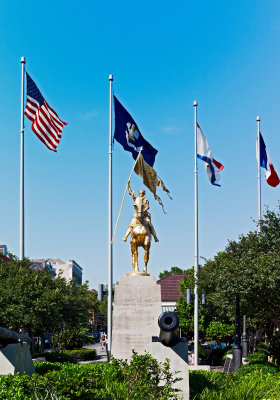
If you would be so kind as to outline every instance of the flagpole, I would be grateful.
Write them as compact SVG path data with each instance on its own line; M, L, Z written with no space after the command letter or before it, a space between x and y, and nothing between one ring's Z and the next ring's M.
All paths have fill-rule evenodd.
M142 151L143 147L141 147L141 148L134 164L131 172L130 175L126 184L125 191L123 197L123 198L119 212L116 224L114 230L112 238L112 244L113 244L116 231L118 224L122 209L126 195L128 187L128 183L129 183L134 170L137 163L140 155Z
M261 117L257 116L257 128L258 146L258 150L257 148L258 154L258 232L260 232L261 216L261 176L260 167L261 169L260 162L260 118Z
M109 99L109 176L108 199L108 312L107 330L108 348L108 352L109 358L111 354L112 336L112 275L113 271L112 248L112 93L113 75L110 74L109 77L110 86Z
M21 126L20 135L21 133L20 140L20 213L19 240L20 241L19 258L21 261L24 257L24 93L25 71L25 57L21 57L22 72L21 73Z
M197 366L198 364L198 343L199 339L198 322L198 286L197 282L198 268L198 188L197 165L197 103L195 100L193 104L194 108L194 158L195 156L194 163L194 196L195 194L194 203L194 236L195 248L194 277L194 365Z

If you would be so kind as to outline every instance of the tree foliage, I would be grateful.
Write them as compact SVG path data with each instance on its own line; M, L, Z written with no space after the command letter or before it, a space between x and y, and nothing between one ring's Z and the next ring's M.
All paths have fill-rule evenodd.
M232 324L230 325L216 320L212 320L209 324L206 330L206 338L209 340L213 340L220 339L218 340L227 339L231 339L234 333L234 325Z
M179 325L183 333L189 336L194 336L194 303L192 300L191 304L186 304L186 298L180 298L176 304L176 311L179 318ZM210 322L211 318L211 314L209 309L205 306L201 304L201 300L199 298L199 331L201 336L205 336L207 327Z
M176 309L179 319L179 325L183 333L189 336L193 336L194 326L194 304L193 299L190 304L186 304L186 290L190 288L193 294L194 284L194 266L184 271L188 275L180 281L179 285L179 289L180 293L184 294L185 296L177 301L176 305ZM202 305L201 299L199 299L199 331L201 336L204 336L206 333L206 329L213 317L213 311L211 302L207 301L206 305Z
M218 253L213 260L207 260L203 268L199 270L198 287L211 297L213 306L215 309L215 314L223 320L230 322L234 322L236 294L239 294L241 299L241 312L247 315L250 329L256 329L261 326L265 327L266 333L269 337L273 335L273 329L280 324L280 206L276 212L267 209L262 221L260 234L256 231L250 232L246 235L241 235L237 241L230 241L224 251Z
M3 257L0 260L0 325L7 328L17 331L23 327L31 336L44 338L45 333L50 332L60 340L67 329L80 329L81 324L86 324L88 321L89 310L96 308L96 299L91 291L89 292L87 284L76 286L74 281L66 282L65 279L59 276L53 280L48 270L35 270L31 268L29 259L18 261L14 259L10 262L4 262Z

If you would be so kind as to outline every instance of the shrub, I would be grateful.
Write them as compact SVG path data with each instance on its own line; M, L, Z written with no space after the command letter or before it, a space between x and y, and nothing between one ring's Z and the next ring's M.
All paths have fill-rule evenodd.
M200 394L207 388L213 391L218 390L222 387L222 385L225 380L225 375L220 373L204 371L189 371L190 391L191 399L200 399Z
M248 360L250 364L267 364L268 362L268 356L265 354L261 352L254 352L256 353L248 354Z
M242 365L238 372L239 375L252 374L255 372L257 373L261 371L262 373L267 374L275 375L280 373L279 367L274 364L268 362L268 359L266 354L259 352L255 352L257 353L249 354L248 357L249 365Z
M60 363L48 362L35 362L34 364L36 373L40 375L43 375L48 372L51 371L55 370L56 371L60 371L63 367L64 366Z
M46 361L51 362L62 362L60 363L70 362L70 355L62 351L53 351L51 352L47 352L43 353L46 360Z
M272 357L272 358L279 366L280 362L280 337L278 336L274 336L270 338L265 342L260 342L257 347L261 352L266 354L268 356Z
M96 354L96 350L94 349L77 349L75 350L70 350L58 351L46 352L42 354L46 359L46 361L51 362L58 362L62 363L69 362L75 363L78 361L85 361L92 360L95 358Z
M260 371L265 374L277 375L278 374L279 376L279 368L272 364L268 363L266 364L253 364L243 365L238 371L238 373L241 377L241 375L252 374L256 372L258 373Z
M200 400L239 400L280 399L280 377L279 372L272 374L268 371L264 369L258 370L256 364L254 370L252 367L250 373L245 374L240 371L236 374L225 374L217 372L197 371L190 371L190 383L191 399Z
M62 352L70 356L76 356L78 361L87 361L92 360L95 358L96 354L96 350L94 349L78 349L74 350L65 350Z
M93 343L92 333L87 329L87 328L79 326L81 327L69 327L63 332L63 336L61 340L61 345L67 349L71 349L80 348L84 345Z
M169 363L167 361L163 364L159 363L148 354L140 356L134 353L130 362L118 360L114 360L110 363L105 362L101 363L82 365L42 362L35 363L36 373L32 377L12 375L0 376L0 400L41 400L45 399L58 400L150 400L174 400L179 399L175 391L172 387L173 383L177 380L170 371Z

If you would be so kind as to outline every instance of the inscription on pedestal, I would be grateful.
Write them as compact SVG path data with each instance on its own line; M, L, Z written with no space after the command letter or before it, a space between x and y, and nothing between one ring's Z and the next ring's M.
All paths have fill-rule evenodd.
M133 350L140 354L147 352L151 352L152 340L152 336L158 336L159 330L157 321L161 311L161 298L160 287L156 282L156 278L152 276L137 277L131 276L120 277L120 284L115 286L115 291L113 315L112 352L114 358L119 358L130 359Z

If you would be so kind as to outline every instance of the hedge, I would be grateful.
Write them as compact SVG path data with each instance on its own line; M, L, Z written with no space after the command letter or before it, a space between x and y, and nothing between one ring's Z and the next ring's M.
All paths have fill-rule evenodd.
M239 372L235 374L229 373L226 374L218 372L198 371L190 371L190 390L191 394L190 399L194 400L258 400L267 399L280 400L280 373L278 372L271 373L265 365L261 366L253 365L251 369L246 371L247 366L241 368Z
M135 352L130 362L119 360L114 360L110 363L105 362L92 364L80 365L76 365L68 363L62 363L40 362L34 363L36 372L32 377L25 376L13 375L0 376L0 400L36 400L40 399L65 400L157 400L179 400L180 398L172 388L173 384L177 379L171 374L168 362L162 364L158 362L148 354L139 356Z
M51 362L62 362L60 363L69 362L75 363L78 361L85 361L92 360L95 358L96 354L96 350L94 349L79 349L75 350L67 350L59 351L45 352L40 355L44 357L45 357L46 361Z

